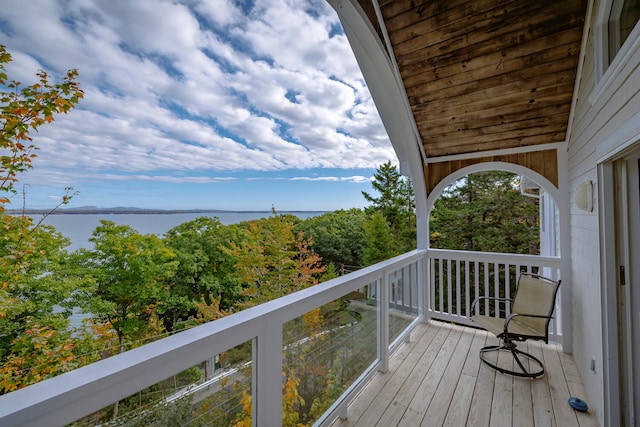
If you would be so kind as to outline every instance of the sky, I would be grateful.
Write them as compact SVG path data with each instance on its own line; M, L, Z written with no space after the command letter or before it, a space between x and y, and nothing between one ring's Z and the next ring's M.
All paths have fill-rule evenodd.
M0 11L0 44L4 44L14 60L5 66L10 79L29 84L36 82L35 73L42 69L58 80L70 69L77 69L85 96L70 114L61 115L32 135L34 144L39 147L33 169L19 177L28 208L48 208L58 203L67 186L78 192L68 207L94 206L101 207L129 206L163 209L275 210L332 210L366 206L362 191L372 192L371 178L379 165L396 157L335 12L325 0L27 0L2 0ZM15 198L12 207L22 207L23 194Z

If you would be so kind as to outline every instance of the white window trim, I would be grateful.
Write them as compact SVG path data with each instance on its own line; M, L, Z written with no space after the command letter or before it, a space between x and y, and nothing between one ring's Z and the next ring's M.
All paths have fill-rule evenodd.
M597 144L596 149L596 156L598 164L614 160L621 157L625 153L640 140L640 111L636 113L607 137Z
M596 78L597 83L589 98L590 104L595 104L603 95L611 90L612 83L620 74L624 66L628 63L630 58L640 47L640 25L636 25L625 42L620 48L613 61L609 65L609 19L612 6L613 0L601 2L598 8L594 31L594 45L595 49L594 62Z

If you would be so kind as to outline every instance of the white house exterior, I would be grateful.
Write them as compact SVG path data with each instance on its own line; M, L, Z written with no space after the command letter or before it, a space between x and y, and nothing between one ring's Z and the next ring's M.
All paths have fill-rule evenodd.
M638 162L640 153L640 25L636 25L609 65L611 18L622 2L598 1L589 5L577 89L567 145L567 166L570 192L569 224L562 227L562 232L569 235L571 268L573 286L574 356L592 401L599 406L602 425L638 425L640 414L640 233ZM589 180L594 184L594 207L591 213L576 206L575 188ZM635 21L638 16L636 1Z

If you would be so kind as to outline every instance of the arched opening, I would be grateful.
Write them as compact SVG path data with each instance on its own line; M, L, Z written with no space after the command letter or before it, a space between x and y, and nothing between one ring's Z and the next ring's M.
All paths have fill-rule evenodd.
M435 248L552 256L559 256L559 216L555 199L550 193L557 189L550 182L546 188L540 183L541 177L534 172L517 165L491 163L475 165L450 175L432 193L428 203L429 207L430 235L429 247ZM449 228L449 236L442 235L443 227ZM457 215L451 215L447 218L447 211L454 211ZM512 234L526 234L527 236L516 236ZM439 204L440 208L433 209Z
M523 166L501 162L486 162L472 165L450 174L434 188L427 200L429 224L429 269L430 285L426 304L429 317L470 324L471 302L480 295L510 299L515 292L518 276L523 272L535 273L557 281L560 277L560 217L556 204L558 189L546 178ZM559 297L556 303L556 317L551 327L551 340L562 344L561 306ZM504 315L508 304L475 308L495 316ZM447 228L433 220L444 215ZM447 204L439 203L443 197L447 198ZM444 231L446 239L437 234Z
M469 174L455 181L444 189L436 201L429 217L430 248L486 252L541 255L541 233L549 221L545 221L541 209L547 196L535 182L514 173L494 170Z
M475 164L459 169L451 174L436 185L427 198L427 212L431 214L435 201L448 186L467 175L480 172L497 170L511 172L518 175L523 176L539 185L543 190L551 196L553 200L557 203L559 195L557 187L542 175L530 169L520 165L503 162L488 162Z

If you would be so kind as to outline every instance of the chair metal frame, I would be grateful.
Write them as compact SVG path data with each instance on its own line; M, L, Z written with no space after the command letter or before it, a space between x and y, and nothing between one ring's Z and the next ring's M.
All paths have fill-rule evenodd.
M481 349L479 355L482 362L502 373L528 378L536 378L542 376L545 372L543 362L531 354L518 349L516 342L523 342L530 339L535 340L541 340L548 344L549 323L552 318L558 291L561 281L555 281L536 274L521 272L519 277L515 295L512 299L506 298L481 296L472 301L471 312L473 313L478 302L485 300L508 302L511 310L517 300L521 281L523 276L528 276L547 283L544 285L554 285L553 297L549 304L548 315L525 313L515 313L510 310L510 314L504 318L504 324L502 332L497 334L491 330L501 342L499 345L486 346ZM516 333L509 329L511 322L518 323L519 318L540 318L545 319L544 332L527 334ZM492 352L505 351L511 353L520 371L507 369L499 366L486 359L485 354ZM493 320L497 318L484 315L473 315L470 319L481 325L483 318ZM538 367L525 368L521 357L527 359Z

